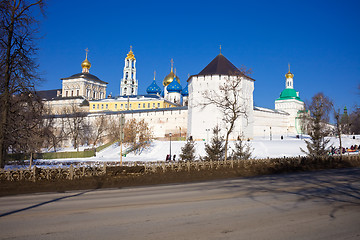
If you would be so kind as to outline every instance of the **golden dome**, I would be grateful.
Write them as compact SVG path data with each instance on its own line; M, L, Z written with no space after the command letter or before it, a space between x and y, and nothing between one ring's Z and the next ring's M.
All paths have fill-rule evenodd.
M285 77L288 78L293 78L294 77L294 73L293 75L290 71L286 74L285 73Z
M81 65L83 69L84 68L90 69L91 65L91 64L87 59L87 57L82 63Z
M293 78L294 76L295 75L290 72L290 62L288 65L289 70L287 74L285 74L285 77L288 78Z
M173 71L173 64L174 62L172 58L171 61L171 72L165 77L163 81L163 85L166 87L168 85L172 82L175 77L177 81L180 85L180 80ZM176 68L175 71L176 73Z
M128 54L127 55L126 59L131 60L136 60L134 56L134 53L132 51L132 46L130 46L130 50Z
M173 80L175 77L177 81L180 85L180 80L172 71L164 78L163 83L163 85L166 86L170 84Z

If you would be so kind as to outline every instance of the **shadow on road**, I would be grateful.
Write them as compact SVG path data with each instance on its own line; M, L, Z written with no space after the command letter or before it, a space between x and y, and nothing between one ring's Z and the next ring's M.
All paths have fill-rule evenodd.
M0 213L0 217L4 217L10 215L21 212L35 208L48 204L59 201L69 198L71 198L75 197L80 196L89 192L95 191L93 190L88 190L86 191L85 191L71 195L69 195L57 198L47 201L40 203L24 208L15 210L1 214Z
M226 185L230 190L241 191L247 197L255 201L261 201L257 197L261 193L270 194L271 198L276 200L281 198L288 194L297 196L297 199L291 209L296 208L298 204L307 201L315 201L327 204L333 204L333 208L329 215L330 217L335 218L334 214L337 210L350 205L360 207L360 168L352 168L350 169L326 170L322 171L302 173L274 175L250 178L245 182L249 185L245 186L240 183ZM276 210L285 211L289 209L284 208ZM265 202L263 203L272 206Z

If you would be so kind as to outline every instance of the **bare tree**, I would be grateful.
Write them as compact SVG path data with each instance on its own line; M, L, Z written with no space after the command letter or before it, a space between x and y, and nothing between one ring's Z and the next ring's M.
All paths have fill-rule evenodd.
M32 11L38 6L42 12L44 7L44 0L31 1L21 0L2 0L0 3L0 89L0 103L1 107L0 112L0 168L4 167L7 153L9 146L9 138L13 133L9 132L10 126L15 123L10 120L12 118L10 108L12 96L28 92L32 90L35 82L39 79L36 72L37 66L33 58L37 50L34 43L35 36L38 27L36 18Z
M94 123L92 124L91 125L91 129L92 133L91 140L93 141L93 145L95 146L99 140L103 139L107 134L109 128L109 124L108 120L105 115L99 115L101 116L97 116Z
M343 127L341 123L341 116L339 108L338 110L333 109L334 113L335 125L335 135L337 135L339 139L340 149L340 155L342 155L342 137Z
M356 106L354 111L350 113L349 117L350 127L350 132L353 134L360 134L360 108Z
M88 126L85 122L86 113L81 110L76 104L72 104L68 107L65 107L63 110L64 117L63 118L63 124L65 124L65 129L66 135L70 137L72 140L73 147L79 151L79 146L82 139L84 139L86 130Z
M7 137L8 144L12 152L30 154L30 167L32 164L33 154L40 151L44 144L48 130L47 124L43 117L45 109L41 101L38 97L33 95L32 93L28 92L28 93L11 97L11 104L10 115L12 124L8 126L7 130L12 134Z
M130 119L132 120L127 121L124 128L124 142L126 142L130 144L132 150L135 151L140 151L147 147L152 139L152 132L148 125L144 120L137 121L134 119Z
M233 131L237 120L242 116L247 117L246 104L246 100L243 96L241 91L243 78L247 75L251 73L250 70L245 70L245 67L240 70L244 75L238 75L233 78L229 77L224 83L219 86L219 91L206 91L202 94L206 101L202 104L203 108L209 105L214 105L218 108L222 115L222 119L225 125L226 132L225 139L225 144L224 148L225 152L225 161L227 158L227 154L229 138L230 135Z

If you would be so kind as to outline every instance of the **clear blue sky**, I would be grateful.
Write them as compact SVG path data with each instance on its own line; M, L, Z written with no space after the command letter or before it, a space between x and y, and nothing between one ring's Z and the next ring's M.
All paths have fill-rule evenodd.
M153 70L157 71L156 80L158 85L162 87L162 80L170 71L170 59L174 58L174 66L181 81L182 87L186 85L187 76L199 73L219 52L219 45L222 44L222 52L237 68L243 65L253 70L251 77L255 79L254 102L256 106L274 108L274 101L285 87L285 76L290 62L294 79L294 86L303 100L310 100L314 94L321 91L335 101L336 106L342 108L346 105L351 110L355 104L360 105L360 92L357 88L360 82L360 1L195 1L122 1L110 0L106 1L92 0L84 1L55 0L49 1L46 12L46 18L41 20L41 33L44 37L40 40L38 58L42 75L45 80L37 89L42 90L61 88L61 79L81 72L81 63L85 57L85 47L90 49L88 58L92 65L90 73L109 83L106 93L119 94L120 81L123 74L124 60L131 44L137 61L137 78L139 82L139 94L145 94L147 87L153 79Z

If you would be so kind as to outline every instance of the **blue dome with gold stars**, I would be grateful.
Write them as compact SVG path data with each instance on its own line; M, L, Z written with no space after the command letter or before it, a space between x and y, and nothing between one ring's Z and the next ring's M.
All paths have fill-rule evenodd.
M146 90L148 94L160 94L162 90L161 89L156 83L154 79L153 82L148 86L147 90Z
M178 82L176 78L174 78L172 82L167 86L167 91L170 92L178 92L180 93L182 89L181 85Z
M189 95L188 90L188 85L186 85L182 90L182 96L188 96Z

